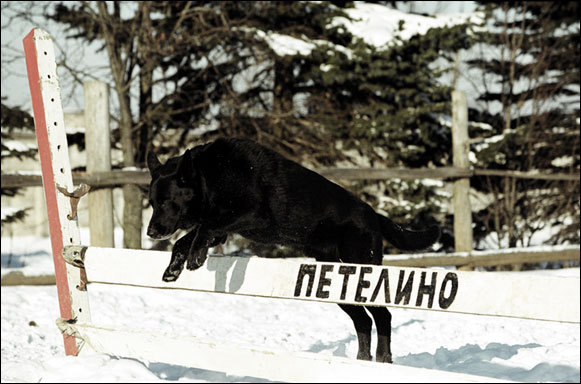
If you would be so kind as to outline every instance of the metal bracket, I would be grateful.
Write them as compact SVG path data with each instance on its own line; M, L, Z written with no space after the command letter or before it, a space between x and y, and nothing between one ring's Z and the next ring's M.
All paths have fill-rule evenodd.
M66 262L72 265L80 268L84 268L84 264L85 254L88 247L86 246L73 245L69 245L64 247L62 253L64 258Z
M67 215L67 220L74 220L77 216L77 209L80 198L89 192L91 186L83 183L71 193L67 191L67 189L59 185L56 186L57 190L66 196L70 198L71 209L71 213Z
M86 291L87 282L87 278L86 271L84 265L85 254L88 247L86 246L71 245L63 247L62 255L66 262L80 269L80 281L76 288L77 290L82 291Z

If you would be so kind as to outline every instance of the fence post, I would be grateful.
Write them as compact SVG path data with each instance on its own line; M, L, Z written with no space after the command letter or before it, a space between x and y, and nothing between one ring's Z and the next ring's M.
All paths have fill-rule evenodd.
M470 186L470 182L469 178L459 178L454 183L453 197L454 217L454 227L455 249L456 252L472 251L473 232L472 231L472 215L469 197ZM470 165L468 156L469 152L468 131L468 112L465 92L454 90L452 93L452 113L453 117L452 130L453 166L464 169L469 169Z
M86 286L86 274L84 269L80 269L67 264L62 256L63 246L80 245L80 236L77 216L72 216L71 200L62 191L73 192L73 183L68 150L57 70L52 37L44 31L35 27L23 40L32 105L47 209L59 305L61 318L86 323L91 321L88 297ZM77 355L82 342L67 334L63 334L66 355Z
M87 173L111 171L110 129L109 124L109 97L107 84L100 81L86 81L84 86L85 134L87 162ZM91 190L88 197L90 237L91 246L108 247L114 247L114 232L113 209L112 189L104 188Z

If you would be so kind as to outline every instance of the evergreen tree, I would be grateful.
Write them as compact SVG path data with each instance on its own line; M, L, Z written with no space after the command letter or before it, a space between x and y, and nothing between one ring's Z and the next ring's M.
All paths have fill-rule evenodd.
M452 27L430 29L425 35L417 34L408 40L398 39L385 48L378 48L358 39L348 46L353 54L349 57L340 53L330 57L323 57L319 65L313 65L310 79L316 84L322 84L310 95L309 104L312 120L323 126L342 150L355 151L369 161L369 165L380 167L407 167L411 168L448 165L451 161L451 135L448 127L441 125L440 115L450 115L451 88L437 81L443 72L452 69L453 53L470 45L467 35L467 24ZM443 184L418 180L392 180L385 182L361 182L356 186L367 201L396 220L420 227L443 217L444 200L449 198L434 188ZM434 69L432 63L441 58L447 59L449 64L438 70Z
M16 158L20 160L27 158L35 159L37 154L37 150L30 148L22 148L22 146L15 146L8 144L13 142L12 138L15 132L30 131L34 130L33 118L26 112L17 107L11 107L2 103L1 108L1 157L2 161L9 158ZM20 221L24 219L30 206L22 209L16 210L2 217L1 221L2 225L16 221ZM1 196L13 197L19 193L19 188L9 188L1 187Z
M243 13L246 18L238 29L245 33L240 38L249 54L246 66L238 69L238 76L246 70L247 86L242 88L234 83L239 77L232 77L230 87L237 90L234 97L224 101L216 119L221 123L218 129L207 137L226 134L235 134L250 137L298 161L305 161L315 165L330 164L341 155L334 147L332 140L325 128L312 120L310 112L304 108L305 101L315 92L321 92L321 84L312 75L311 71L327 61L352 40L352 35L344 29L329 26L336 16L346 16L337 5L326 2L237 2L225 4L223 10L229 14ZM296 48L297 44L312 47L305 49ZM330 105L336 112L337 106Z
M472 111L471 118L489 123L492 128L483 142L473 145L477 160L476 167L521 171L538 171L578 174L580 169L579 144L579 25L577 2L482 2L482 9L486 12L489 28L478 36L488 55L469 62L481 71L484 86L479 99L486 106L483 111ZM492 202L477 215L477 224L484 233L497 232L497 246L527 246L535 233L547 227L558 226L562 229L550 239L554 243L569 241L579 243L579 182L565 181L538 181L523 179L492 177L473 178L473 187L492 195ZM477 136L478 132L472 132L471 136Z

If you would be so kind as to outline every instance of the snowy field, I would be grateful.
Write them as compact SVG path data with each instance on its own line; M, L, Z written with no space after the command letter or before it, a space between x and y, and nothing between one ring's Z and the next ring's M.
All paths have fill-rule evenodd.
M300 351L355 358L357 351L356 335L349 319L336 305L173 290L150 290L142 288L89 284L91 312L94 324L134 328L277 350ZM395 364L464 373L500 379L531 382L580 382L580 324L572 324L400 309L393 309L393 334L392 347ZM207 382L261 381L255 378L230 376L227 372L216 372L105 355L78 357L64 357L62 338L55 324L55 319L59 317L56 286L1 287L1 382L147 382L170 381ZM49 239L28 238L11 239L2 240L2 275L15 269L30 275L52 272ZM541 272L568 276L579 276L579 268ZM424 382L430 380L429 374L408 380ZM11 268L6 265L11 257Z

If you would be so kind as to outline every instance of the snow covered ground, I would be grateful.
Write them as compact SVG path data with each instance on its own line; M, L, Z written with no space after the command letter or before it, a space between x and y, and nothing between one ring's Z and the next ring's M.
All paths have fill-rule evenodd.
M150 290L134 287L107 286L91 284L89 288L93 323L126 328L135 328L177 335L195 336L202 339L248 345L266 349L300 351L355 358L357 350L356 336L350 320L336 305L173 290ZM392 346L395 364L519 381L580 382L580 324L571 324L401 309L393 309L393 335ZM1 382L99 382L118 381L151 382L165 381L210 382L258 381L256 378L230 376L227 372L216 372L104 355L77 358L64 356L62 338L54 322L59 315L55 286L1 287ZM43 238L4 239L2 243L2 274L12 270L20 270L29 275L51 272L50 242ZM548 271L546 273L579 276L579 268L566 270ZM418 381L430 381L430 376L413 378ZM12 268L6 265L10 257Z

